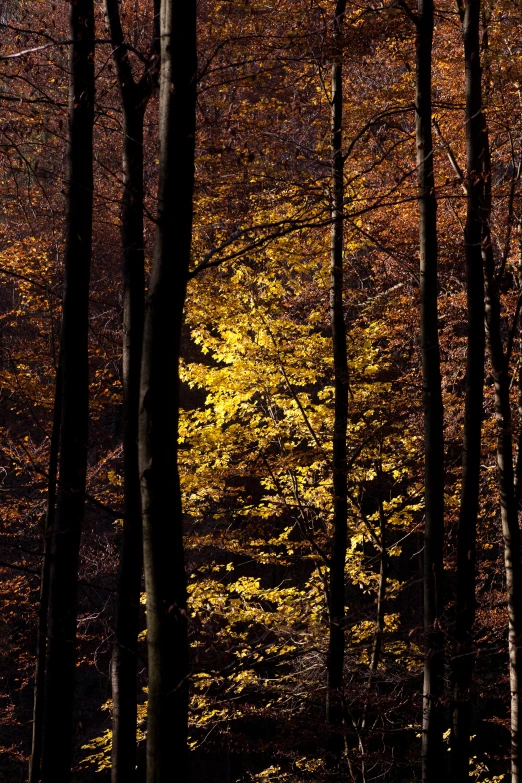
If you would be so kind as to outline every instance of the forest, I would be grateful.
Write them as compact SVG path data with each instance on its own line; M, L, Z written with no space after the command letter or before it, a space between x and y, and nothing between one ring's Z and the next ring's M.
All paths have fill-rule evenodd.
M0 5L0 783L482 783L522 783L522 9L520 0L1 0Z

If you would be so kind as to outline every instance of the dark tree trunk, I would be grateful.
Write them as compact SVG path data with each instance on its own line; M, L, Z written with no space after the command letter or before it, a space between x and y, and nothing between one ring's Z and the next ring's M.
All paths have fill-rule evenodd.
M484 191L482 174L483 142L480 49L480 0L468 0L462 17L464 45L466 86L467 214L465 229L466 279L467 295L467 349L466 388L463 451L462 489L458 529L457 556L457 585L455 639L456 645L453 666L454 690L453 728L451 765L454 783L469 779L471 723L471 705L469 692L473 670L473 625L475 617L475 562L476 530L479 505L479 492L485 344L484 323L484 285L481 244L484 203Z
M44 724L42 755L42 780L46 783L65 783L70 780L73 730L73 708L76 652L77 592L80 538L83 519L87 456L88 408L88 298L92 239L94 80L94 12L92 0L77 0L70 4L71 71L69 114L66 235L64 262L65 277L61 333L62 401L61 439L57 504L51 551L49 599L49 635L46 665Z
M143 132L143 112L139 109L135 118L124 117L124 159L125 187L122 212L123 269L124 291L123 354L123 416L124 518L119 570L115 633L111 670L113 712L112 783L131 783L135 778L137 717L137 650L139 627L140 597L143 562L141 504L138 458L138 431L139 391L144 309L144 262L142 192L143 188L142 146Z
M509 391L510 381L507 363L502 344L499 293L493 270L493 255L488 231L483 239L486 258L486 313L487 339L495 387L495 407L497 426L497 459L506 578L506 583L509 625L509 646L511 709L511 779L513 783L518 783L520 778L519 744L520 682L521 665L522 603L521 556L517 506L515 498L510 398Z
M388 556L386 539L387 523L381 491L379 489L379 533L378 540L380 548L380 563L376 610L376 624L367 684L367 690L360 725L361 731L364 731L366 727L369 702L373 688L374 678L380 662L383 636L385 628L385 605L388 571ZM382 473L379 469L378 474L380 481L382 478Z
M376 611L376 624L366 689L366 693L359 726L359 745L362 782L366 783L366 762L365 758L367 751L364 744L364 735L367 728L368 709L370 705L370 700L373 692L375 675L378 669L381 656L383 635L385 628L385 604L388 569L388 555L386 546L386 526L387 520L384 511L382 496L379 490L379 513L380 527L378 540L380 547L380 564ZM382 472L378 470L379 481L382 477Z
M38 621L33 710L32 744L29 771L29 783L36 783L40 780L44 709L45 701L45 665L47 649L51 541L54 524L60 436L60 430L62 410L62 381L61 362L57 369L52 429L50 441L49 466L47 494L47 503L43 541L44 545L42 564Z
M483 247L484 251L486 291L486 332L495 390L495 409L497 428L497 457L505 567L509 628L509 647L511 710L511 783L519 783L520 777L519 745L520 699L522 651L520 640L522 633L522 592L520 534L515 489L515 478L513 464L513 453L509 370L502 343L501 320L501 310L498 281L495 277L494 261L490 235L488 218L484 223ZM490 179L489 153L487 149L487 135L484 130L486 178Z
M147 604L149 697L147 732L147 783L168 783L172 780L188 780L188 683L189 669L181 494L177 462L178 445L179 364L182 324L191 248L193 204L197 58L196 43L196 0L178 3L173 0L163 0L161 8L161 54L159 119L160 147L158 211L153 265L146 306L140 403L139 456L142 492L144 563Z
M508 612L508 634L511 702L511 783L520 783L520 715L522 660L522 648L520 641L522 634L522 599L521 548L513 448L510 394L510 378L508 358L504 351L502 338L500 288L503 270L496 271L491 237L490 224L492 197L491 165L487 121L483 112L481 118L483 145L484 208L482 214L482 246L485 286L485 306L486 338L494 381L495 411L497 430L497 462L506 581L506 592ZM488 48L487 19L483 19L484 25L482 44L484 50Z
M123 114L123 156L124 188L122 201L121 230L123 254L123 442L124 477L124 519L119 572L114 643L111 670L113 713L112 738L112 783L132 783L136 773L137 691L137 652L141 582L143 562L141 500L138 452L138 420L144 313L143 137L144 114L154 83L155 60L159 55L155 46L155 35L148 65L140 82L135 82L124 41L117 0L106 0L106 15L114 48L113 52L119 84Z
M117 783L131 782L135 777L137 716L137 648L142 570L143 563L141 505L138 458L138 429L139 391L144 309L144 262L142 192L143 186L142 150L143 128L143 111L137 110L137 117L130 118L124 117L124 156L125 190L123 199L122 220L124 303L123 342L123 450L124 472L124 518L119 571L114 645L111 669L113 711L112 782Z
M522 232L522 226L519 226L519 232L518 249L519 253L518 274L519 289L521 293L519 295L519 304L521 308L518 314L518 327L519 355L517 373L518 395L518 415L519 431L516 451L515 470L515 502L518 510L522 493ZM522 164L519 164L522 168Z
M438 332L437 289L437 238L436 205L433 162L431 90L433 28L434 24L433 0L419 0L418 5L416 45L416 131L420 225L419 233L420 249L421 356L422 362L425 438L425 524L424 547L424 621L425 643L422 733L422 783L435 783L441 780L443 773L443 710L442 699L444 687L444 637L442 629L443 604L444 468L443 413Z
M343 250L344 162L342 148L343 87L342 80L342 27L347 0L338 0L335 11L334 28L335 59L332 69L331 140L332 166L331 180L332 194L331 261L330 272L330 318L332 335L334 370L334 422L332 467L333 471L333 543L330 567L330 615L329 646L327 666L327 721L336 726L341 726L343 717L342 698L343 681L345 618L345 590L344 577L347 541L347 425L349 384L346 337L343 302Z

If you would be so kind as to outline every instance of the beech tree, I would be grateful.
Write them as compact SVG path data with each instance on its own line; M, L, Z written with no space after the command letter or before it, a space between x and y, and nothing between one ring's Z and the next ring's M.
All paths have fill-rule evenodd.
M343 58L343 24L346 7L346 0L340 0L336 5L333 26L335 60L332 66L331 137L332 172L331 176L332 208L330 292L330 321L331 325L335 383L334 402L335 411L334 416L332 470L333 474L333 541L330 570L330 631L328 661L327 717L330 723L341 727L343 715L343 694L345 590L345 568L347 541L347 442L348 391L349 386L346 331L343 288L344 290L344 169L343 146L343 84L342 80Z
M184 558L182 502L178 471L179 367L183 314L191 253L193 203L197 60L196 43L196 0L182 4L169 0L162 0L160 19L161 60L160 73L158 210L151 277L147 294L140 395L139 451L143 518L144 564L147 599L148 695L147 738L147 783L163 783L175 776L188 779L188 675L187 598Z
M480 0L473 0L459 7L463 33L465 65L466 123L466 172L464 181L467 194L467 211L464 235L466 266L467 320L467 358L461 501L459 515L457 551L457 586L455 636L456 644L453 661L455 702L453 714L452 766L454 781L469 779L470 757L470 744L472 732L472 707L469 694L473 670L473 626L475 617L476 545L476 530L479 507L485 340L484 327L484 283L482 263L482 222L484 215L484 180L482 174L484 156L481 83L480 44Z
M439 780L443 774L443 749L444 637L443 624L444 601L443 577L444 497L444 460L443 415L438 329L437 218L433 155L432 126L432 48L434 17L433 0L419 0L416 19L416 132L419 208L420 294L420 332L423 385L425 464L424 585L424 622L425 644L422 733L422 780L426 783Z
M49 469L46 510L44 524L44 549L42 558L36 653L33 701L33 716L32 739L29 772L29 783L38 783L40 776L45 700L45 673L49 620L48 616L49 606L50 571L51 561L50 550L54 526L59 452L62 398L61 387L61 364L59 363L57 372L49 460Z
M144 254L144 174L143 151L144 115L157 78L159 63L159 7L154 9L151 47L140 79L136 81L133 75L129 49L125 41L117 0L106 0L106 13L120 89L123 118L123 160L124 184L121 219L121 236L123 255L123 438L124 470L124 518L121 550L114 649L111 668L113 715L112 778L114 783L134 780L136 764L137 702L137 654L141 584L143 563L141 503L138 450L139 394L143 336L145 285Z
M497 470L504 555L506 593L509 625L508 631L511 741L511 782L516 783L520 780L520 720L522 649L519 641L522 634L522 570L519 516L516 487L516 479L519 469L516 465L513 444L510 392L511 381L509 365L510 345L504 346L501 316L501 287L505 269L505 253L500 258L500 263L496 264L491 230L492 192L492 170L488 128L485 115L481 112L482 150L482 174L484 182L484 207L482 211L482 246L484 270L486 338L494 383ZM520 165L511 178L509 201L513 204L517 182L520 176ZM487 16L483 16L482 44L487 51L488 39ZM506 244L508 248L511 227L509 219L506 231Z
M67 142L66 225L64 260L64 286L60 348L61 388L56 394L61 397L61 420L57 502L50 552L48 639L46 660L41 777L43 783L62 783L71 779L74 692L76 659L77 592L80 540L84 510L88 439L88 310L92 233L93 187L94 61L94 8L92 0L81 0L70 4L70 50L69 125Z

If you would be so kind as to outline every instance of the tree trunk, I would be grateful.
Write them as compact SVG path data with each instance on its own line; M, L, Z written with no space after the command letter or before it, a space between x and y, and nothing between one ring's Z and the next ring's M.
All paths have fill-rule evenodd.
M137 652L141 583L143 561L141 505L138 458L138 430L139 392L144 309L143 199L143 112L139 109L132 119L124 116L124 163L125 181L122 214L124 308L123 323L123 451L124 473L124 516L118 585L115 632L111 671L113 710L112 783L131 782L135 777L137 716Z
M424 413L425 464L424 600L424 620L425 642L422 735L422 783L436 783L443 777L443 709L442 700L444 685L444 637L441 625L443 612L444 463L443 416L438 329L437 294L437 240L436 205L433 163L431 90L433 22L433 0L419 0L418 5L416 45L416 130L419 209L421 341Z
M64 263L65 277L61 333L62 405L61 440L57 505L51 548L49 601L49 636L46 665L44 724L42 755L42 780L46 783L65 783L70 780L72 750L77 608L77 590L80 538L83 519L87 457L88 409L88 298L92 236L94 84L94 12L92 0L77 0L70 4L70 36L71 40L69 113L66 236Z
M44 534L44 548L42 564L37 639L33 709L32 742L28 783L36 783L40 780L44 709L45 701L45 665L47 649L50 569L50 557L51 541L54 524L60 438L60 429L62 410L62 379L61 362L57 369L52 429L50 441L49 466L47 494L47 503Z
M368 690L371 690L373 678L378 668L381 654L382 644L382 640L385 628L385 604L388 569L388 558L386 536L386 527L387 519L384 510L382 495L379 489L379 509L380 529L379 533L380 547L380 568L376 612L376 626L373 649L370 664L370 671L368 679ZM381 471L378 476L381 477Z
M372 651L370 660L368 678L366 686L366 694L360 724L361 733L366 729L369 700L372 694L374 678L378 668L381 656L382 644L385 627L385 605L388 571L388 557L386 536L387 528L387 520L384 508L381 490L379 490L379 517L380 523L379 528L380 561L379 578L376 607L376 624ZM382 480L382 471L378 471L379 480Z
M481 118L483 145L484 208L482 215L482 246L485 286L485 306L486 338L494 380L495 414L497 429L497 462L506 581L511 705L511 783L520 783L520 757L519 745L522 660L522 648L520 644L522 633L522 573L520 531L518 521L518 507L516 496L510 394L510 378L508 362L502 342L500 287L503 270L496 274L490 227L492 195L491 166L487 121L483 112ZM487 20L484 20L484 29L482 43L484 50L488 48Z
M107 22L114 48L113 53L119 84L123 115L123 156L124 188L122 201L121 230L123 255L123 426L124 496L124 519L119 572L114 643L111 670L113 711L112 722L112 783L132 783L136 773L137 690L137 653L141 583L143 562L141 500L138 451L139 394L143 336L144 307L143 129L145 110L155 82L151 72L155 67L154 59L158 54L154 39L148 65L140 82L135 82L124 41L117 0L106 0Z
M458 783L469 778L471 723L471 705L469 693L473 669L473 637L472 630L475 617L475 562L476 530L479 507L479 492L485 344L484 325L484 284L481 247L484 200L482 169L483 146L480 47L480 0L468 0L462 19L464 44L466 89L467 209L465 236L467 308L467 359L461 502L458 527L457 556L457 586L455 639L456 645L453 666L454 692L452 751L451 760L453 780Z
M516 451L515 470L515 502L518 510L522 492L522 308L518 315L518 325L519 355L517 373L518 395L518 415L519 431ZM520 224L518 230L519 236L518 245L519 253L518 272L519 292L520 302L522 303L522 228Z
M500 299L497 280L494 273L494 262L488 219L484 224L483 247L484 251L486 290L486 331L495 391L495 409L497 428L497 458L504 551L509 628L509 647L511 710L511 783L520 783L519 740L520 690L521 654L520 640L522 632L522 595L520 533L518 522L518 513L515 495L515 478L514 474L509 371L502 343ZM486 176L490 179L489 154L485 154Z
M517 507L515 500L510 400L509 391L510 380L501 337L500 304L498 286L493 274L493 255L489 235L484 238L486 245L486 313L487 339L495 387L495 407L497 426L497 457L505 567L509 626L509 646L511 709L511 783L519 783L519 727L521 654L520 639L522 632L522 614L520 538Z
M143 518L144 566L147 597L148 657L149 692L147 734L147 783L166 783L188 779L188 683L189 669L181 494L177 462L179 405L179 363L183 314L191 250L193 203L197 59L196 44L196 0L178 3L173 0L163 0L161 8L161 58L159 123L160 141L158 211L153 265L146 306L140 402L139 449Z
M343 248L344 164L342 145L343 88L342 79L342 27L347 0L338 0L335 11L334 28L335 59L332 69L331 140L332 166L331 180L332 194L331 261L330 272L330 316L332 336L334 368L334 421L333 444L333 546L330 567L330 615L329 646L327 666L327 721L335 726L341 726L343 715L342 701L344 654L345 590L344 577L347 541L347 477L346 470L347 450L346 446L349 384L346 337L343 303Z

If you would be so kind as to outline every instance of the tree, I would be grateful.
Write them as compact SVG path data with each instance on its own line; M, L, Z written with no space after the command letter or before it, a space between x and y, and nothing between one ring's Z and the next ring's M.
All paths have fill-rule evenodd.
M480 53L480 0L472 0L460 8L464 42L466 102L466 167L465 184L467 195L467 211L464 235L466 266L467 320L467 354L462 478L462 488L458 527L457 554L457 583L455 637L456 643L453 662L454 694L452 752L452 773L455 781L468 780L470 767L471 707L469 691L472 680L473 664L473 627L475 616L476 527L479 508L479 488L481 457L481 435L483 411L484 355L485 347L484 320L484 284L482 262L482 224L484 209L484 181L481 171L483 164L483 132Z
M44 549L42 559L37 637L37 645L33 702L33 717L32 740L29 773L29 783L38 783L40 776L45 700L45 669L48 639L48 626L50 567L51 563L50 550L54 526L59 451L62 398L61 377L61 365L59 364L57 370L54 406L49 458L49 469L46 510L44 524Z
M442 750L444 672L443 591L444 480L443 412L438 331L437 225L432 133L432 47L434 20L433 0L419 0L416 21L416 131L419 209L420 281L420 330L424 412L425 476L424 590L424 623L425 643L422 736L422 783L430 783L440 780L443 773L443 754Z
M504 349L501 310L501 286L505 272L511 227L511 216L508 217L506 249L497 266L493 249L491 225L492 199L492 171L487 120L481 112L482 150L482 175L484 182L484 206L482 210L482 247L485 287L485 310L486 338L494 383L497 473L498 481L504 558L508 621L511 743L511 783L519 783L521 773L520 758L521 705L522 689L522 648L519 643L522 633L522 570L521 549L516 482L519 467L514 465L514 458L510 393L511 380L509 366L510 351L509 344ZM512 212L516 186L520 173L520 167L512 173L508 214ZM483 15L483 45L487 52L488 42L488 17Z
M330 322L331 326L334 368L334 411L332 468L333 474L333 542L330 569L330 586L329 601L330 631L327 670L327 720L335 726L341 726L343 715L343 694L345 591L345 566L347 542L347 436L349 383L345 315L343 303L344 273L344 168L342 127L343 123L343 92L342 73L343 45L342 28L346 5L345 0L339 0L336 5L334 20L334 62L332 66L331 133L332 172L331 177L332 205L330 295Z
M139 455L142 497L145 583L147 596L147 628L149 693L147 731L147 783L165 783L175 775L180 779L187 779L188 683L189 674L182 506L178 471L179 369L183 315L191 252L193 203L197 58L196 45L196 0L180 4L172 0L164 0L161 6L160 27L161 49L159 125L160 150L159 161L158 211L153 264L146 305L140 400Z
M94 9L92 0L80 0L70 5L70 59L69 126L67 145L67 208L64 265L65 276L60 349L62 410L57 505L52 538L49 589L49 636L47 649L42 757L42 782L65 783L71 776L74 690L76 655L77 590L80 540L84 509L87 456L88 421L88 317L89 283L92 239L94 86Z
M117 0L106 0L105 7L120 91L123 116L123 158L124 188L122 201L121 234L123 254L123 418L124 490L124 514L117 601L114 648L111 668L113 712L112 783L134 780L136 762L137 700L136 682L140 600L143 561L141 504L138 450L139 397L143 334L145 285L144 272L144 175L143 152L144 115L155 84L159 55L159 8L154 10L152 45L141 77L137 82L133 75L129 49L125 43Z

